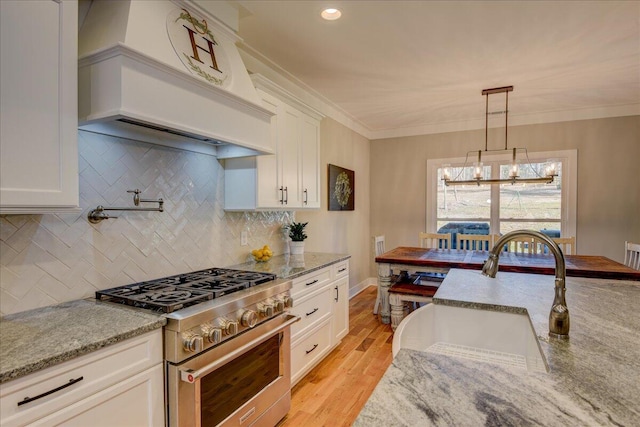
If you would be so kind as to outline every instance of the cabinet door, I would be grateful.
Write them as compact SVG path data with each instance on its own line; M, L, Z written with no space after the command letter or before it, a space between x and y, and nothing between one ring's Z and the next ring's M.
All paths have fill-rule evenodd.
M311 208L320 208L320 163L319 150L320 146L319 139L319 121L305 114L302 119L301 140L301 177L302 207Z
M274 97L261 91L257 91L262 98L263 106L273 112L270 129L271 133L270 137L276 154L259 156L256 158L257 172L256 176L257 200L257 208L276 208L282 206L282 201L283 193L280 189L282 177L279 171L279 162L278 162L280 146L279 139L280 126L278 116L278 107L281 102Z
M61 212L78 207L77 98L77 1L11 1L1 0L0 4L1 30L0 89L0 213L34 213Z
M282 174L282 183L285 192L284 207L293 208L302 206L302 199L300 190L299 173L300 144L302 113L298 110L283 103L279 112L280 128L278 150L278 157Z
M334 340L333 344L337 345L342 338L347 335L349 328L349 318L348 295L348 277L344 277L333 282L333 290L332 294L333 302L333 318L332 336Z
M145 426L149 427L164 426L164 402L163 365L159 364L154 367L80 401L33 423L34 426L73 426L78 427L91 426L96 427L105 426Z

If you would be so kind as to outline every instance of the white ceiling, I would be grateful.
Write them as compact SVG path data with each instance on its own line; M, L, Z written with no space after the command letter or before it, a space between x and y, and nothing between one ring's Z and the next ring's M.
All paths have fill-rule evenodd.
M237 1L242 7L238 31L245 44L297 78L365 128L371 139L484 127L485 98L481 96L481 89L512 85L516 88L509 95L509 124L537 123L636 114L640 114L640 2L636 1L349 1L261 1ZM320 19L320 10L329 6L341 8L343 18L331 22ZM504 95L491 95L490 103L497 101L504 107Z

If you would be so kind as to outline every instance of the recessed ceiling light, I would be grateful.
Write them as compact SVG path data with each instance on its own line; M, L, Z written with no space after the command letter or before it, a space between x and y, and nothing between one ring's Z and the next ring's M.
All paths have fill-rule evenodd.
M326 8L328 9L324 9L321 13L322 18L326 20L336 20L340 18L341 16L341 11L337 9L333 8Z

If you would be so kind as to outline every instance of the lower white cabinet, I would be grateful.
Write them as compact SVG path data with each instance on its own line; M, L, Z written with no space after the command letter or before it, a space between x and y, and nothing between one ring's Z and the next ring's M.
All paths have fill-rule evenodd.
M0 386L0 424L4 427L29 425L48 426L164 426L164 396L162 350L162 333L159 329L131 339L6 383Z
M340 342L349 330L348 307L349 261L345 260L297 278L293 280L292 295L294 305L291 312L302 319L292 326L292 348L291 352L292 384L296 383L327 356Z
M349 280L347 276L343 278L339 279L334 283L333 294L334 299L333 304L333 319L332 334L336 343L339 343L342 338L347 335L349 328L348 295L348 286Z

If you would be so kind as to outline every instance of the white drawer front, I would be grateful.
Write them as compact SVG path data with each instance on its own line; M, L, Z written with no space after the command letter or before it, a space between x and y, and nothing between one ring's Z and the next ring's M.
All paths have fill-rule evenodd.
M326 287L318 292L311 293L295 301L294 306L291 310L292 314L299 316L301 320L293 324L291 328L292 342L294 342L299 335L304 333L331 315L331 303L332 287Z
M333 272L333 277L337 279L337 278L341 278L349 275L349 260L345 260L335 264L332 266Z
M292 296L297 296L306 292L310 292L321 287L330 282L331 278L331 267L325 268L297 278L293 279L292 292Z
M292 379L292 383L295 383L323 358L330 349L331 343L331 323L329 318L324 323L323 321L316 330L309 334L307 338L303 339L296 344L292 346L291 362Z
M97 351L29 375L4 384L0 388L0 410L2 427L7 427L27 424L81 400L88 396L126 379L155 365L162 362L162 330L158 329L145 335L121 342ZM17 405L27 397L36 397L79 378L83 378L73 385L23 405Z

